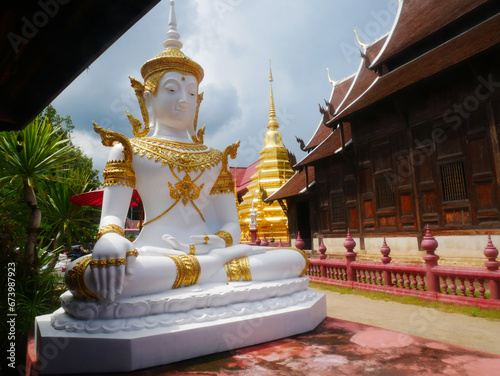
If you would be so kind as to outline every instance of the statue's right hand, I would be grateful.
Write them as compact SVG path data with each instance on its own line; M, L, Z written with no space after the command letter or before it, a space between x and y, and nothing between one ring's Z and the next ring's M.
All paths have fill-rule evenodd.
M98 295L103 299L109 301L114 301L117 295L120 295L123 289L124 279L124 274L133 274L133 267L136 257L136 252L129 252L134 250L134 246L130 241L116 233L107 233L102 236L95 245L92 256L92 274Z

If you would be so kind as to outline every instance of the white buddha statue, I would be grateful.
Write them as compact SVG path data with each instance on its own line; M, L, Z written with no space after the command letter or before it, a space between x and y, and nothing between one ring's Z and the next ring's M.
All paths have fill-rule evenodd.
M291 248L270 249L240 244L241 233L233 191L233 181L228 165L229 156L235 158L239 142L227 147L223 152L203 145L203 128L196 132L198 109L203 96L197 92L204 75L202 67L182 53L172 1L165 51L143 64L141 72L145 83L130 78L136 92L144 120L144 126L129 114L136 138L130 140L118 133L104 130L95 125L96 132L100 133L104 144L112 147L104 173L104 196L98 239L92 255L78 259L69 268L66 276L68 288L75 297L110 302L123 298L148 295L196 284L218 283L223 284L233 281L272 281L302 276L308 268L308 259L301 251ZM124 223L134 187L142 198L145 214L145 223L137 239L132 242L124 237ZM146 137L152 128L152 137Z

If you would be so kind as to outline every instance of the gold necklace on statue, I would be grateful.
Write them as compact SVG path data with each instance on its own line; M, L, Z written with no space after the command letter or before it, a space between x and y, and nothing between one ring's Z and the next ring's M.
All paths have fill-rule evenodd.
M151 137L145 138L137 138L129 140L133 147L133 153L137 154L141 157L145 156L149 159L153 159L156 162L161 161L162 167L167 165L172 169L177 168L178 171L183 171L187 173L194 171L209 169L216 166L221 162L223 155L219 150L209 148L204 145L166 140Z

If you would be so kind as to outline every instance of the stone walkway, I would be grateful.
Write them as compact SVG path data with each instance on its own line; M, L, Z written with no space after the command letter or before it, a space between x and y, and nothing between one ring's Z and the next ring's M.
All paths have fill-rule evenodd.
M366 298L362 296L317 290L326 294L328 317L312 332L229 352L221 353L162 366L121 374L131 376L158 376L162 375L195 376L303 376L307 375L324 376L334 375L413 376L417 375L434 376L475 376L496 376L500 367L500 351L499 322L457 314L444 313L433 309ZM30 343L33 358L34 344Z
M500 355L500 322L459 314L442 312L435 309L379 300L374 300L361 296L321 290L316 290L326 294L327 298L327 312L329 317L341 319L374 326L397 331L447 343Z

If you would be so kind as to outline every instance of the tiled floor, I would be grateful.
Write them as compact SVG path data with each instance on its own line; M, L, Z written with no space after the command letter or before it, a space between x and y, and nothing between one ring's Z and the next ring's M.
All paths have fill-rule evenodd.
M264 376L321 375L376 375L385 376L408 375L476 375L487 376L500 375L500 356L483 352L376 327L328 317L312 332L260 345L234 351L222 353L163 366L132 372L124 375L137 376L179 375Z

